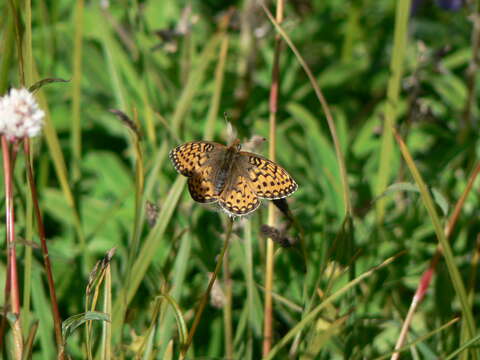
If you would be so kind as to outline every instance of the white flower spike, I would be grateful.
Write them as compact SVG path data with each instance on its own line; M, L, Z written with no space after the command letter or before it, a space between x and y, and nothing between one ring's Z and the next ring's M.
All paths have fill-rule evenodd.
M43 125L43 120L45 113L39 107L37 102L32 94L26 88L20 89L11 89L8 94L0 98L0 134L5 135L10 142L18 141L26 137L35 137L41 132Z

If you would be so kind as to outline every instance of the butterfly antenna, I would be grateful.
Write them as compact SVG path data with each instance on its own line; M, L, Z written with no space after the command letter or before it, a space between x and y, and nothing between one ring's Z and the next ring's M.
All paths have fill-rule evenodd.
M237 138L237 134L235 129L229 119L227 112L224 112L224 119L226 123L227 131L227 139L230 144Z

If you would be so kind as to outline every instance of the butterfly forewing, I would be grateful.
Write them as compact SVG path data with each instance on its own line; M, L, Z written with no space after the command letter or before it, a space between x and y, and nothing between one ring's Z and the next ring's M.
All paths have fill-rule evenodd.
M205 166L211 158L226 148L224 145L213 142L201 141L195 142L188 142L177 147L170 151L170 158L178 172L183 175L189 177L193 176L195 172L199 171L201 167Z
M287 172L285 169L273 162L256 154L247 152L239 152L242 156L242 161L245 163L244 167L248 174L252 190L258 197L268 199L279 199L289 196L297 190L298 186L292 177Z

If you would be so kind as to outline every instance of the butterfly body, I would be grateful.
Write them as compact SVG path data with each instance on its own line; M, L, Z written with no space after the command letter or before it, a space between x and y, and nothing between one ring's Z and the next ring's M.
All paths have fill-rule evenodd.
M217 196L221 195L227 184L228 180L232 178L231 174L234 173L234 169L239 153L237 149L233 146L229 146L225 151L224 156L220 156L219 163L221 164L212 179Z
M195 201L203 203L218 202L222 209L232 216L245 215L255 210L260 204L260 198L270 199L279 199L290 195L297 189L297 185L293 179L283 168L271 161L256 154L241 151L238 139L229 146L213 142L201 141L186 143L175 148L170 153L170 157L177 171L181 174L188 177L188 186L190 194Z

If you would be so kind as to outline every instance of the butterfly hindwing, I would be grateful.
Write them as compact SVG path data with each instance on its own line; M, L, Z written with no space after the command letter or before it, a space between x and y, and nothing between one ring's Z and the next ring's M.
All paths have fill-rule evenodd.
M260 201L251 188L249 184L249 180L245 177L240 175L241 176L236 176L230 186L223 191L219 198L219 204L226 212L232 215L245 215L252 212L260 205Z
M188 187L191 197L196 201L202 203L209 203L214 202L218 200L213 183L211 179L212 167L208 166L205 166L196 171L192 176L188 178Z

